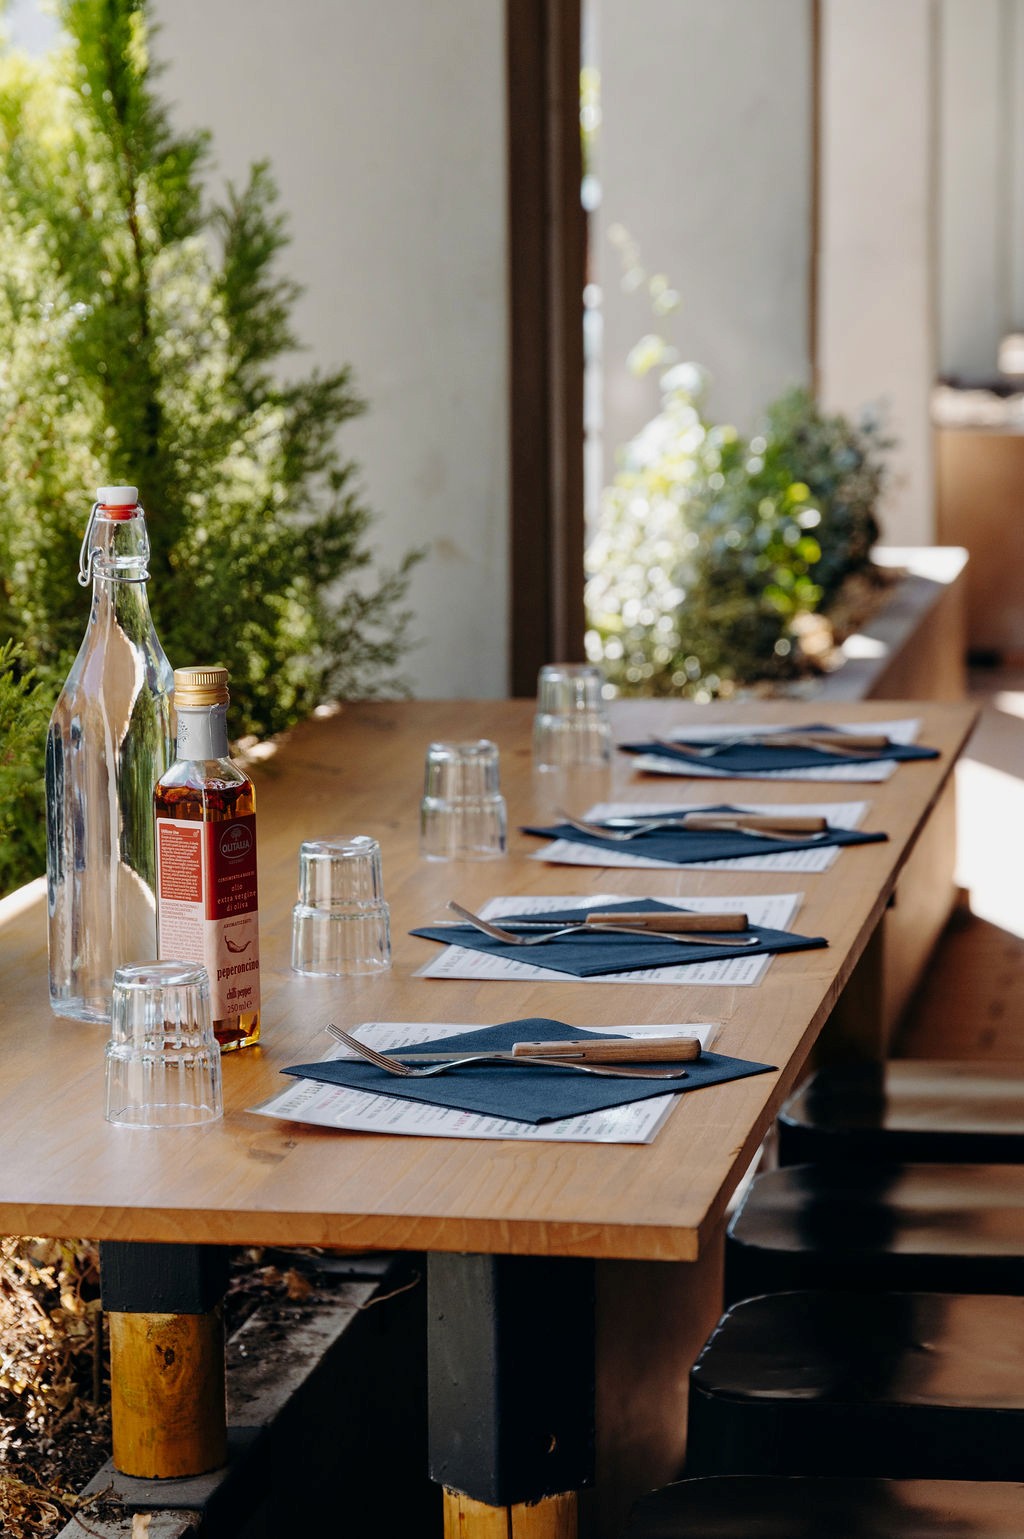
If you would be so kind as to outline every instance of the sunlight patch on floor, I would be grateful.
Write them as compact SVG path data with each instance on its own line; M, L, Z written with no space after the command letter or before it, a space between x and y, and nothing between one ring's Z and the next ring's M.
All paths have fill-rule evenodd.
M1024 779L969 756L962 760L957 770L958 855L957 880L970 894L971 912L1013 934L1024 937ZM1024 776L1024 755L1020 772Z
M995 710L1020 718L1024 718L1024 692L1003 690L996 693L993 698L992 703Z

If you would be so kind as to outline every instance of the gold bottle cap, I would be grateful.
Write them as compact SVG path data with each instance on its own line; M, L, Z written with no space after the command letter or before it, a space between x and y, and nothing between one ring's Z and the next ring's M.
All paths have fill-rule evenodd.
M196 667L174 669L174 692L175 706L180 709L208 707L227 704L229 699L228 687L228 670L222 666Z

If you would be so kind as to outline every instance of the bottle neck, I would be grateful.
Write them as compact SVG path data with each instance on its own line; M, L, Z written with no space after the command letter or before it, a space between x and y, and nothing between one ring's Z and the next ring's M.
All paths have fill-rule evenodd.
M83 541L80 556L79 581L86 586L90 579L142 586L147 581L150 548L144 516L141 507L135 507L127 517L109 512L98 504L92 510Z
M104 632L111 620L132 640L144 645L153 628L146 586L150 548L142 509L134 509L130 517L112 517L98 506L92 512L83 543L80 564L80 580L91 578L93 590L90 623L95 635Z
M177 709L177 760L207 760L227 758L229 754L226 720L227 705L220 706Z

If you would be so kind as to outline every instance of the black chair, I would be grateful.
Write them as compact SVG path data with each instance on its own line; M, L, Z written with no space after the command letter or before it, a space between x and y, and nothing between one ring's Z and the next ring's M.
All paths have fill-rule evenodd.
M636 1504L622 1539L1020 1539L1024 1531L1024 1486L1014 1483L902 1480L734 1477L683 1480L652 1493Z
M686 1475L863 1476L909 1479L1016 1480L1024 1468L1024 1299L997 1296L915 1293L798 1292L747 1299L726 1312L691 1371Z
M1024 1163L1024 1062L979 1065L955 1062L898 1060L882 1065L834 1066L817 1071L789 1098L778 1117L778 1152L782 1164L846 1161L870 1161Z
M807 1288L1024 1294L1024 1165L826 1165L788 1166L758 1175L726 1230L725 1295L727 1303L761 1294Z

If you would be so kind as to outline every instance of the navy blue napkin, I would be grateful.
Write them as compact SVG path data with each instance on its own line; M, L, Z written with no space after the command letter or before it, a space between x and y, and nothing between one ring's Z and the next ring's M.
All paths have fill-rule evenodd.
M521 831L528 834L555 839L564 839L601 850L620 851L676 864L698 861L724 860L753 855L772 854L801 849L860 844L885 841L889 836L883 832L865 832L832 828L812 841L795 836L792 840L783 838L764 839L748 833L675 829L665 829L637 835L628 841L605 839L586 833L565 822L546 827L526 826ZM742 810L730 806L700 807L701 814L742 815ZM696 810L692 808L666 808L658 812L658 817L676 817Z
M895 744L883 749L865 751L853 757L813 748L769 748L733 743L708 756L695 757L683 751L675 750L666 741L618 744L621 751L633 754L654 755L683 766L703 766L731 774L742 775L773 770L806 769L882 761L903 761L931 759L939 756L937 750L920 746ZM817 732L831 730L826 723L806 726L758 729L762 737L799 730ZM703 748L712 746L708 740L693 740L689 746ZM723 740L730 734L723 729ZM678 741L686 744L685 736Z
M536 1124L619 1106L636 1101L772 1071L773 1066L705 1052L698 1062L651 1066L685 1068L687 1077L679 1080L623 1080L587 1075L553 1067L536 1068L469 1066L426 1080L402 1079L359 1060L334 1060L288 1067L281 1072L317 1081L445 1107ZM547 1018L527 1018L400 1049L404 1052L418 1051L429 1062L430 1050L471 1052L510 1049L516 1042L606 1038L608 1033L594 1033Z
M757 936L757 946L705 946L661 938L603 933L576 933L540 946L523 948L497 941L468 925L416 928L411 934L573 975L581 978L781 951L825 947L828 943L824 937L809 937L768 927L752 926L744 934ZM591 904L571 909L522 914L506 914L494 921L498 926L512 925L516 921L556 920L568 924L584 920L591 909L614 914L653 910L678 915L680 908L648 899L637 899L615 904Z

